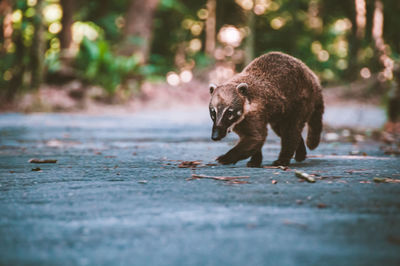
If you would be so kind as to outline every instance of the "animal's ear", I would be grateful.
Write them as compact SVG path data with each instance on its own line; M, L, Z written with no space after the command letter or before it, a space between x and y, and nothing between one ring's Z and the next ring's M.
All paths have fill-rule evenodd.
M218 86L212 83L209 85L209 90L211 95L217 87Z
M240 83L236 88L239 94L241 94L243 96L247 97L248 95L248 84L246 83Z

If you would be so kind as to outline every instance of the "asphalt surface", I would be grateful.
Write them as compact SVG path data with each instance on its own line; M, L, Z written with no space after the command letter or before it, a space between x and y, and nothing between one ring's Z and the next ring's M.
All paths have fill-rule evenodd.
M221 142L211 142L210 137L211 123L207 115L176 111L151 114L138 114L126 116L95 116L52 114L40 115L0 114L0 265L400 265L400 183L374 183L374 177L400 179L400 158L384 155L378 143L365 141L355 145L351 143L323 142L305 162L292 164L288 170L268 168L245 168L245 160L234 166L213 165L215 157L226 152L233 145L236 138L232 136ZM279 139L271 133L264 148L263 165L269 166L279 153ZM212 176L250 176L243 183L208 179L188 180L193 173ZM315 175L316 183L301 182L294 173L294 169ZM183 161L202 161L195 169L177 167ZM59 160L53 164L36 164L27 162L32 158ZM31 171L39 167L41 171Z

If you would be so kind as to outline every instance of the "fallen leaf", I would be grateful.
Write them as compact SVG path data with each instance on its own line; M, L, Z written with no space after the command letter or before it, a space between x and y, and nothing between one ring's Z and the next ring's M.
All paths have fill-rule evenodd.
M374 177L373 181L377 183L400 183L400 179L385 178L375 177Z
M395 236L392 235L388 236L387 240L392 243L398 245L400 245L400 236Z
M226 182L229 184L248 184L249 182L248 181L238 180L231 180Z
M286 166L263 166L263 168L270 169L280 169L284 171L286 171L290 168Z
M181 162L178 166L180 168L195 168L201 164L201 162L199 161L185 161Z
M288 220L284 220L283 223L284 224L286 225L299 227L305 229L307 228L307 225L305 224L300 223Z
M346 170L345 172L350 174L362 172L367 171L367 169L353 169L351 170Z
M238 180L241 179L246 179L250 177L248 176L212 176L202 175L192 174L190 178L186 179L187 181L192 180L205 178L203 179L211 179L221 181L226 181L231 184L244 184L249 183L248 181Z
M28 161L30 163L35 163L39 164L40 163L57 163L57 160L51 159L39 159L33 158Z
M295 172L295 176L301 179L306 180L306 181L311 183L315 183L315 178L310 175L306 173L302 172L296 170Z

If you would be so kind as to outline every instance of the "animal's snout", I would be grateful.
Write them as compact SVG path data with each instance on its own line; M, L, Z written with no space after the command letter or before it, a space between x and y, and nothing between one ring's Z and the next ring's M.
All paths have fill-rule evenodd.
M212 137L211 135L212 140L216 141L221 140L224 136L225 138L226 133L226 129L225 129L221 127L213 126L212 133Z

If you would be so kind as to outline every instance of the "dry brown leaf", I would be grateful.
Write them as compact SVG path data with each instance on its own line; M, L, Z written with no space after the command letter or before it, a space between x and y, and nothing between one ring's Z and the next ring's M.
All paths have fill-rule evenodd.
M33 158L31 159L27 162L32 163L38 163L36 164L43 163L57 163L57 160L53 159L41 159Z
M374 182L379 183L400 183L400 179L385 178L375 177L373 180Z
M250 177L248 176L212 176L202 175L192 174L190 178L186 179L187 181L191 180L200 179L211 179L220 181L224 181L230 184L245 184L249 183L248 181L240 180L241 179L245 179Z
M178 166L180 168L195 168L200 165L201 165L201 161L185 161L181 162Z

